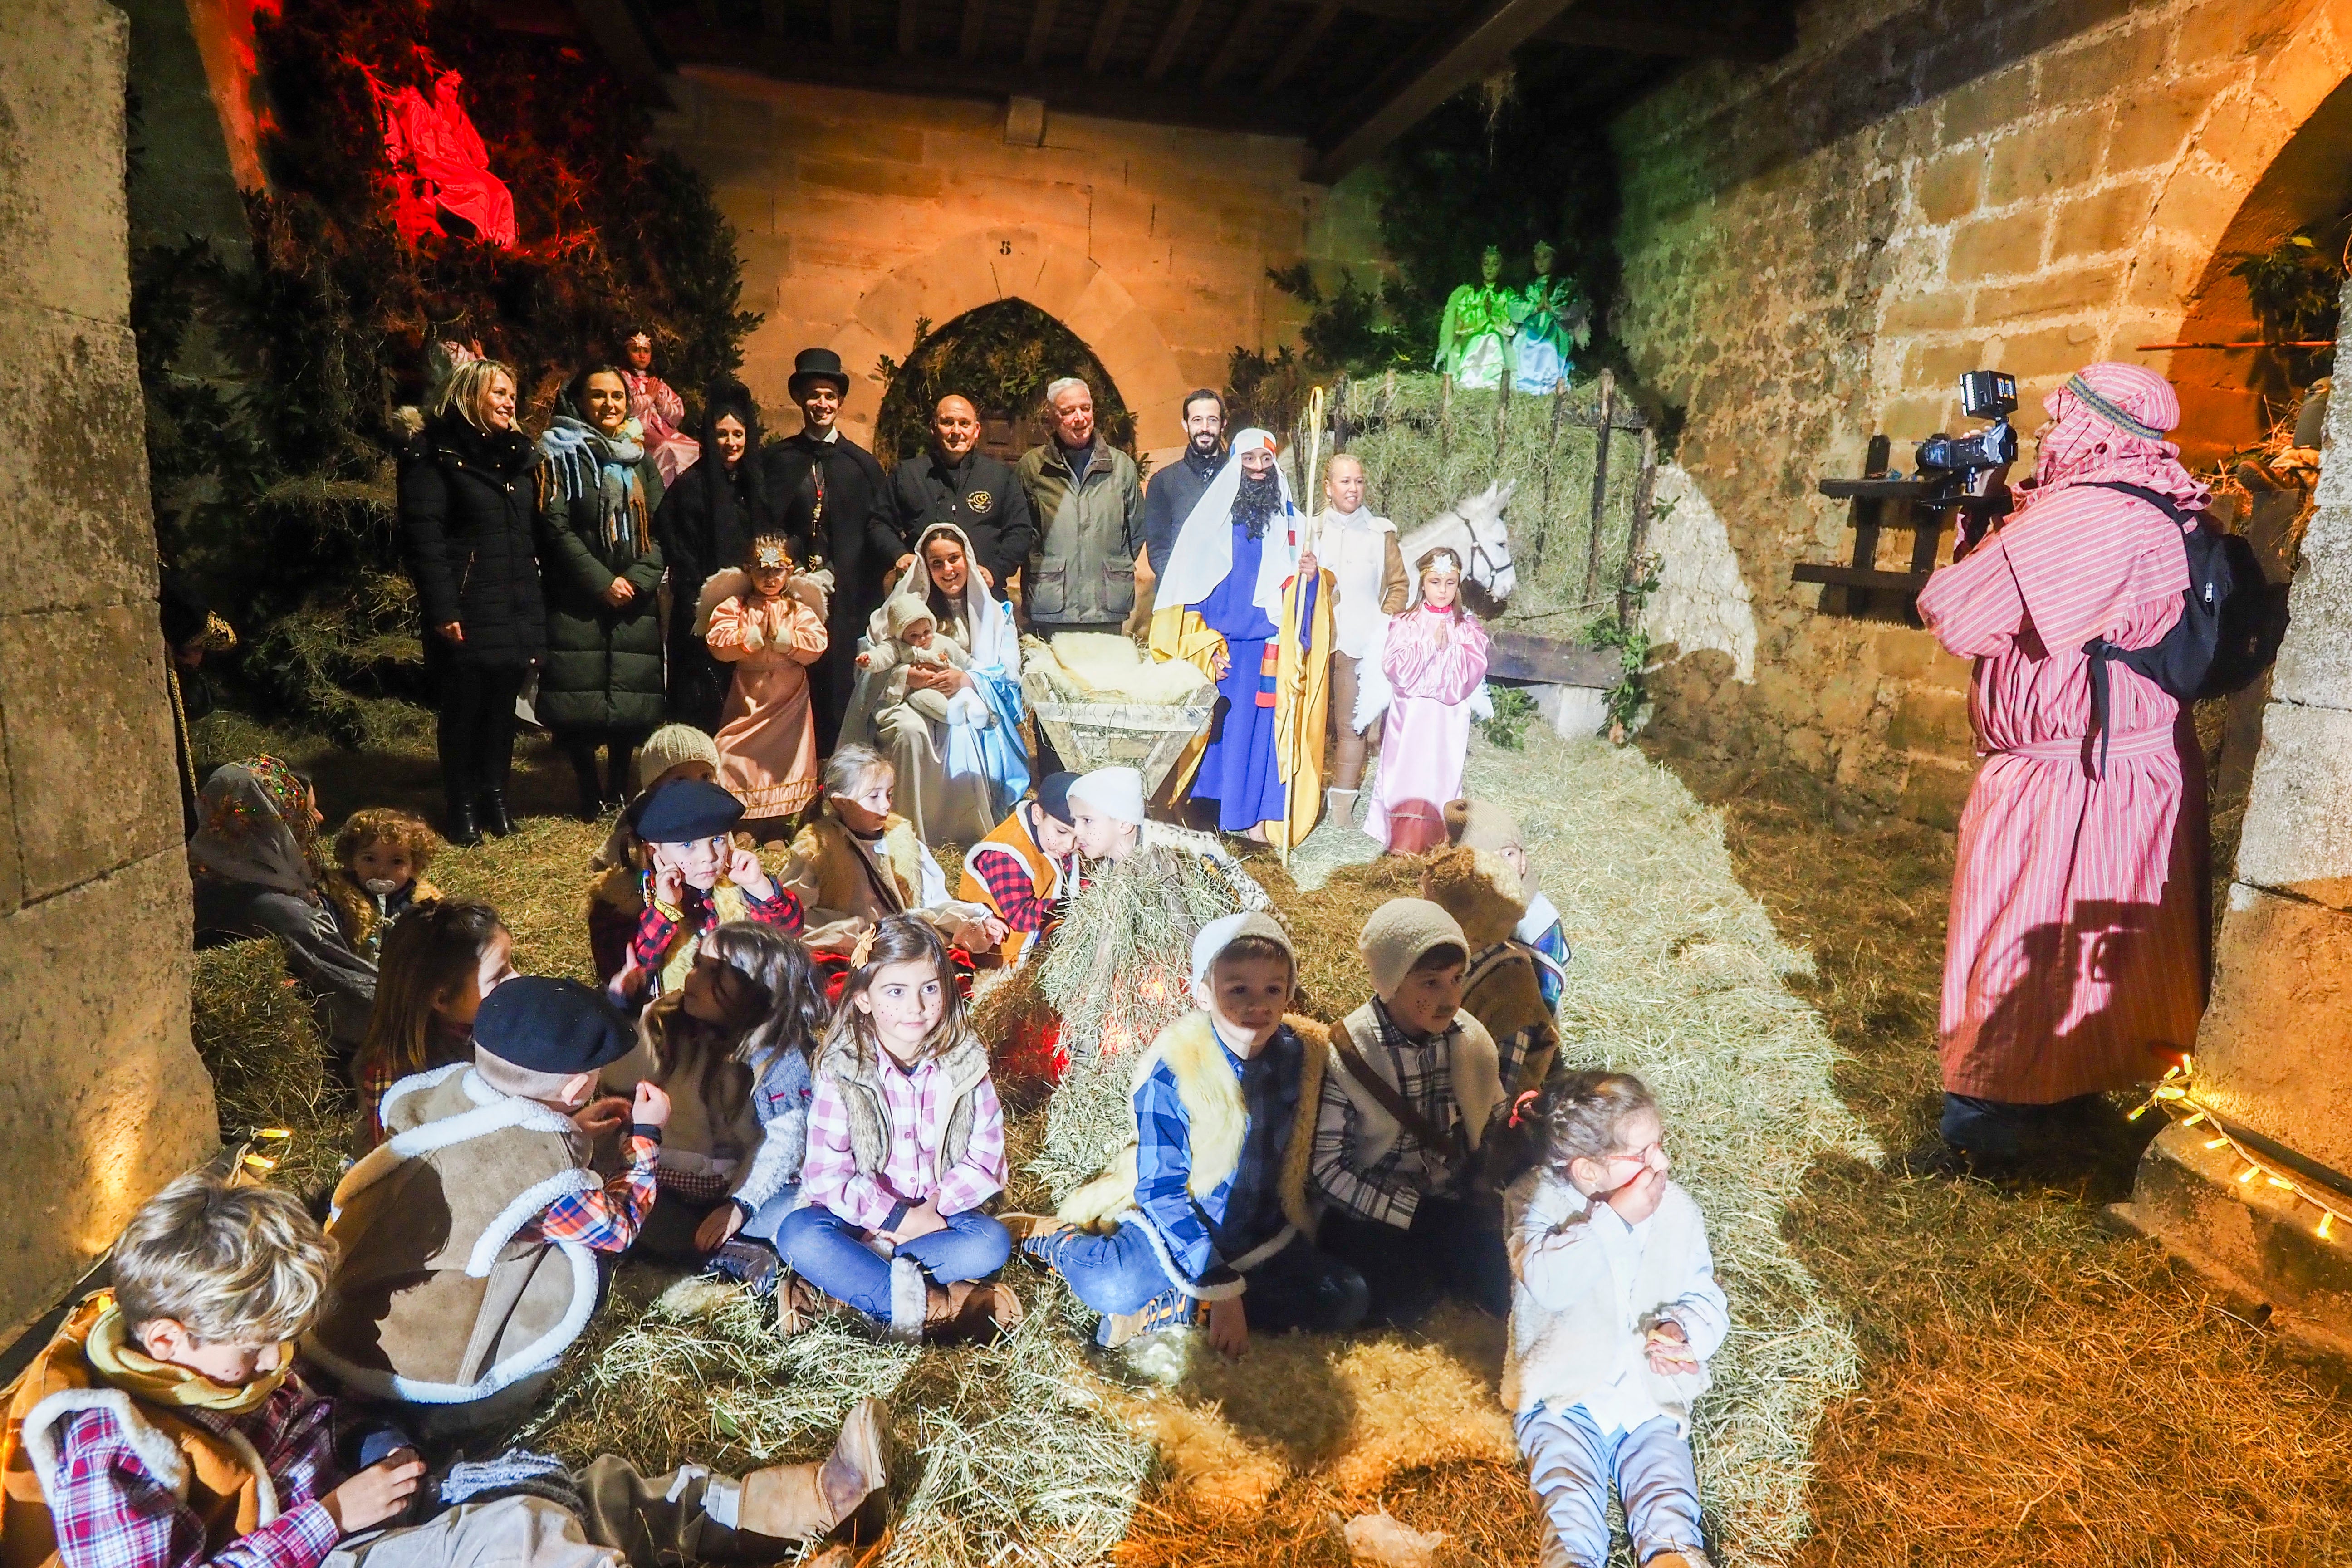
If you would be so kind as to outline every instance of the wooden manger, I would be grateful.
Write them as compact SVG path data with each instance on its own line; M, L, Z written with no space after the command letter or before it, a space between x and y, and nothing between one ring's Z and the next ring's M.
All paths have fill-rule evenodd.
M1186 748L1206 732L1217 696L1214 685L1204 685L1179 703L1140 702L1111 697L1073 700L1058 696L1038 670L1024 668L1024 689L1035 720L1066 765L1079 772L1111 766L1130 766L1141 774L1147 798L1154 795Z

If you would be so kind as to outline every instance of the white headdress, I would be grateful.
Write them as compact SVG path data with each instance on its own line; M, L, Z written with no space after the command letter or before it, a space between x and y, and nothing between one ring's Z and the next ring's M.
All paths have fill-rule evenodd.
M1181 524L1154 601L1160 607L1194 605L1209 597L1233 569L1232 510L1243 476L1242 455L1252 450L1276 451L1273 436L1262 428L1244 428L1233 440L1230 458ZM1303 540L1303 525L1286 476L1277 461L1275 469L1281 507L1268 527L1253 595L1254 602L1275 622L1280 622L1283 585L1293 574Z
M906 598L923 605L926 616L930 615L931 582L923 547L935 537L951 537L962 546L968 566L962 607L973 667L1016 672L1021 668L1017 640L998 607L1000 604L981 576L978 556L962 528L944 521L925 526L916 542L917 562L904 574L887 598L869 616L868 636L877 645L893 634L889 623L892 602Z

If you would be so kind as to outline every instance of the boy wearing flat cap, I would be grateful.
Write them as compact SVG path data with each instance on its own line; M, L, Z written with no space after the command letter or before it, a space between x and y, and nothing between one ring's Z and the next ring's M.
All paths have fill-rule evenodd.
M416 1074L394 1083L381 1103L386 1140L349 1171L336 1189L327 1232L341 1247L332 1284L337 1303L314 1331L306 1351L352 1394L411 1406L403 1422L420 1436L483 1426L528 1407L562 1352L586 1328L601 1288L597 1253L620 1254L634 1241L655 1199L658 1145L671 1106L657 1085L639 1083L624 1143L625 1168L604 1182L588 1169L592 1145L576 1121L594 1096L600 1070L634 1048L634 1033L597 993L576 981L525 976L509 979L485 997L473 1026L473 1060Z
M1360 936L1360 948L1377 994L1331 1031L1331 1055L1322 1080L1311 1163L1313 1183L1326 1204L1317 1244L1358 1268L1371 1288L1369 1324L1411 1326L1447 1294L1501 1317L1509 1310L1511 1279L1497 1204L1478 1201L1475 1162L1487 1123L1504 1099L1497 1047L1486 1029L1462 1007L1469 944L1458 922L1443 907L1423 899L1396 899L1376 909Z
M751 921L797 933L804 923L801 905L792 891L774 883L753 850L737 846L730 836L745 811L740 800L715 783L688 777L661 786L645 804L636 830L647 851L646 900L626 961L606 993L617 1004L644 1001L681 988L708 931L727 921Z
M1139 1059L1131 1094L1135 1131L1102 1174L1066 1198L1052 1219L1018 1215L1024 1253L1063 1274L1080 1300L1106 1315L1098 1338L1108 1346L1160 1329L1205 1325L1211 1344L1227 1355L1244 1354L1250 1332L1346 1331L1364 1318L1369 1289L1354 1267L1316 1249L1307 1189L1308 1157L1329 1047L1320 1025L1285 1011L1296 994L1296 959L1289 935L1268 913L1243 911L1203 925L1192 946L1192 992L1199 1009L1168 1026Z

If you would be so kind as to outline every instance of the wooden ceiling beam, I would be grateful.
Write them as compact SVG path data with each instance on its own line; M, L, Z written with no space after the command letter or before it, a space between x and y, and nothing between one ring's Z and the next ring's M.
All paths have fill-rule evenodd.
M1472 0L1382 71L1323 127L1315 139L1317 154L1310 163L1307 178L1321 183L1333 183L1377 153L1453 94L1507 61L1511 50L1553 21L1573 0Z
M986 0L964 0L957 53L959 58L965 61L974 60L978 57L983 37L986 16Z
M839 49L819 41L703 26L672 12L663 24L662 36L671 53L681 63L753 71L774 79L891 92L997 102L1014 96L1039 98L1054 110L1151 123L1304 137L1311 126L1303 110L1267 101L1255 91L1206 90L1197 85L1146 81L1135 76L1088 76L1051 66L1032 70L1014 60L963 60L940 56L900 57L866 48Z
M1321 0L1317 7L1292 37L1259 83L1260 92L1271 92L1290 79L1339 16L1341 7L1340 0Z
M1034 70L1043 63L1060 0L1034 0L1027 36L1022 58L1024 67Z
M1106 0L1097 17L1085 60L1085 68L1089 75L1101 74L1117 43L1128 7L1129 0Z
M1259 4L1244 4L1205 67L1201 80L1202 87L1213 88L1230 75L1242 59L1254 27L1264 19L1264 6Z
M1597 4L1586 0L1535 35L1543 42L1681 58L1715 58L1757 62L1777 58L1795 45L1794 16L1788 7L1771 4L1727 5L1702 12L1695 8L1675 12L1654 5Z
M1157 81L1166 74L1198 16L1202 0L1178 0L1178 4L1162 30L1145 66L1143 76L1147 81Z

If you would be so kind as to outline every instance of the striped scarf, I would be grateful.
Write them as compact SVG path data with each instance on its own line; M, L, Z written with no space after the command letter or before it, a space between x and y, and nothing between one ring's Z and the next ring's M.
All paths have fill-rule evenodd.
M644 553L648 536L645 489L636 470L646 453L643 445L625 433L608 437L572 415L558 414L540 440L555 507L567 510L575 497L597 496L601 540L608 556L633 559Z

